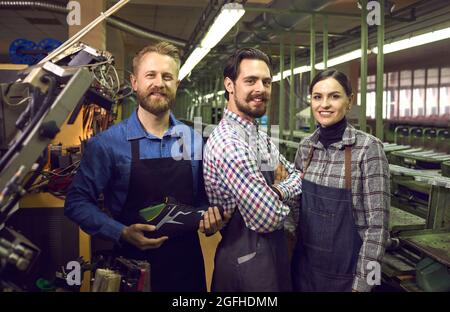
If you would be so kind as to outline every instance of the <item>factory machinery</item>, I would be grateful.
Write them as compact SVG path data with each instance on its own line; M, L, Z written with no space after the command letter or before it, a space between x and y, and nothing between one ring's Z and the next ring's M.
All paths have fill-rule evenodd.
M114 67L114 59L110 52L97 50L80 42L81 38L93 28L128 2L130 0L121 0L47 56L38 64L19 73L15 81L0 84L0 120L3 125L0 131L0 291L14 291L35 290L29 275L39 257L45 257L40 248L23 235L8 226L8 221L18 209L18 203L21 198L37 185L56 176L68 176L66 172L55 172L43 170L49 158L48 147L59 131L64 122L73 123L84 104L95 103L104 109L110 110L113 103L123 97L117 72ZM77 259L83 270L90 268L82 259ZM64 281L65 275L64 269L59 277ZM43 174L53 173L51 177ZM71 167L76 167L77 161Z
M391 180L391 198L390 225L391 237L398 239L400 245L387 251L383 265L383 271L386 282L409 291L450 291L450 149L450 138L448 129L440 129L411 127L407 131L404 126L401 131L419 134L406 136L401 145L396 134L395 139L396 143L384 143L385 151L390 164Z

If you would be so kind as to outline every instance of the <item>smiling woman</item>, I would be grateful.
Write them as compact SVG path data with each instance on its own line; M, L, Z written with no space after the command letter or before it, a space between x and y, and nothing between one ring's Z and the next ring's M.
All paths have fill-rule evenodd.
M347 122L345 116L353 101L353 94L348 78L341 72L331 69L318 74L313 80L309 89L312 101L311 106L316 120L320 126L312 135L304 139L300 144L295 161L296 168L303 173L301 206L298 225L299 235L293 256L292 267L294 290L301 291L369 291L374 284L367 269L376 262L380 265L388 236L389 180L388 163L380 140L355 128Z
M314 116L317 122L324 128L331 126L342 120L350 109L353 101L354 96L349 82L346 76L340 72L333 70L328 70L318 74L312 82L310 88L311 100L311 104Z

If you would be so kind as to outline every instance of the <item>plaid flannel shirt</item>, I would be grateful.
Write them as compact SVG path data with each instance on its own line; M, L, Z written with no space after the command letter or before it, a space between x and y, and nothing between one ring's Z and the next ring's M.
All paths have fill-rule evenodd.
M353 289L357 291L370 291L372 286L367 283L368 273L374 268L367 264L371 261L377 261L381 265L381 261L384 254L388 235L388 226L390 202L389 167L381 141L375 137L358 130L348 123L341 141L331 144L326 150L319 141L319 129L301 142L295 160L296 168L302 171L311 146L315 147L313 158L303 178L314 183L330 187L345 188L344 157L344 145L351 145L352 151L352 194L353 214L358 232L363 242L359 255L356 274L353 284Z
M290 210L285 202L299 194L301 190L301 183L300 172L280 154L278 149L269 138L265 132L258 130L257 124L244 119L229 110L224 110L224 117L209 137L204 152L203 168L206 191L211 205L217 205L223 207L225 212L233 213L238 208L247 227L259 233L271 232L282 227L284 221ZM283 203L264 178L261 170L274 170L281 161L288 173L288 177L276 186L284 193Z

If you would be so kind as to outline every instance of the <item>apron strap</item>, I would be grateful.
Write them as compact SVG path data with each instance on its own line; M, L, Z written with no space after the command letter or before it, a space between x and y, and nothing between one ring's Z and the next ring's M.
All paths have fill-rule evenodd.
M138 161L140 158L140 149L139 140L135 139L136 140L131 140L131 149L132 161Z
M351 151L351 146L347 145L345 147L345 188L351 190L351 156L352 158Z

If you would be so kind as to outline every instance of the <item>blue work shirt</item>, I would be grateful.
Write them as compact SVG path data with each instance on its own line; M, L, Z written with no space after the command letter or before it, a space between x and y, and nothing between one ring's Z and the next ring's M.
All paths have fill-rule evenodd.
M103 193L105 205L113 216L118 216L125 205L128 190L131 168L131 140L139 139L140 153L140 159L148 159L174 157L176 159L190 159L192 164L194 198L196 206L207 204L205 193L201 166L202 150L202 136L191 128L179 121L171 114L169 128L161 139L147 132L139 121L136 111L127 119L96 135L88 141L84 150L81 162L67 195L65 203L65 215L78 224L86 232L91 235L97 235L117 241L121 238L121 231L126 226L110 217L98 207L98 197Z

